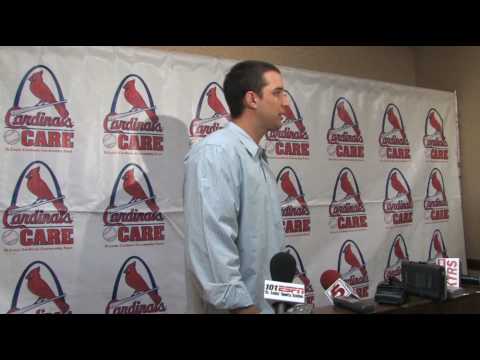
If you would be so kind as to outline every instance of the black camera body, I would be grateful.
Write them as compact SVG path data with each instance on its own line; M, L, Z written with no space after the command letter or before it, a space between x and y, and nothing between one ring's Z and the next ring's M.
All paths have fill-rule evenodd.
M407 299L407 295L402 282L393 278L391 278L386 281L380 282L377 286L375 297L375 302L382 304L397 305L401 305L405 303Z
M445 301L447 298L447 292L445 268L439 265L423 262L402 261L401 273L402 275L402 283L407 294L414 295L431 299L435 301Z

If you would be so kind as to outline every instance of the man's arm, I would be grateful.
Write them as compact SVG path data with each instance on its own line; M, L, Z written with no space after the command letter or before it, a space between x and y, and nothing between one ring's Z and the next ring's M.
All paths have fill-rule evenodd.
M242 279L240 272L240 260L237 244L239 231L238 226L238 217L240 208L239 189L239 174L236 170L238 166L221 147L213 145L207 145L185 161L184 204L186 232L185 246L186 252L186 268L195 278L201 289L201 295L204 300L219 309L232 310L239 313L255 311L251 297Z

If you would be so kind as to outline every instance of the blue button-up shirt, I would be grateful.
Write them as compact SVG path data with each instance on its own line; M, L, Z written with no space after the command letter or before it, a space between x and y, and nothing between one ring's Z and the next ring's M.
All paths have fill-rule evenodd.
M264 150L256 144L246 132L231 121L225 128L217 131L192 147L185 160L184 201L185 225L185 246L187 301L187 313L225 313L232 309L254 305L258 307L262 313L273 313L272 308L263 297L264 279L270 279L269 260L282 249L284 242L284 234L279 196L275 178L267 162Z

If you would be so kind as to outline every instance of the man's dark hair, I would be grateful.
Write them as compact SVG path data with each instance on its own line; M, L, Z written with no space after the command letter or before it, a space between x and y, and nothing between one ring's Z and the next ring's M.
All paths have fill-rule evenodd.
M280 70L272 64L260 61L247 60L236 64L230 70L226 76L224 81L223 88L226 101L230 109L231 115L232 118L236 118L242 114L244 107L243 98L248 91L252 91L261 96L262 89L266 84L263 76L264 72L273 71L280 73Z

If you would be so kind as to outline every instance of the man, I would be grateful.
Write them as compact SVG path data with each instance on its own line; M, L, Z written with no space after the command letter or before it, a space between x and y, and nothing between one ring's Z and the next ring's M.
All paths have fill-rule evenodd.
M274 65L257 61L244 61L233 66L224 81L225 98L230 109L232 120L225 128L215 132L193 147L185 158L184 205L186 229L185 246L187 296L187 312L200 313L233 313L238 314L273 313L272 306L263 298L264 280L270 278L269 264L272 256L281 251L284 239L279 197L275 177L269 167L264 151L258 144L268 130L276 130L280 128L285 107L288 103L280 71Z

